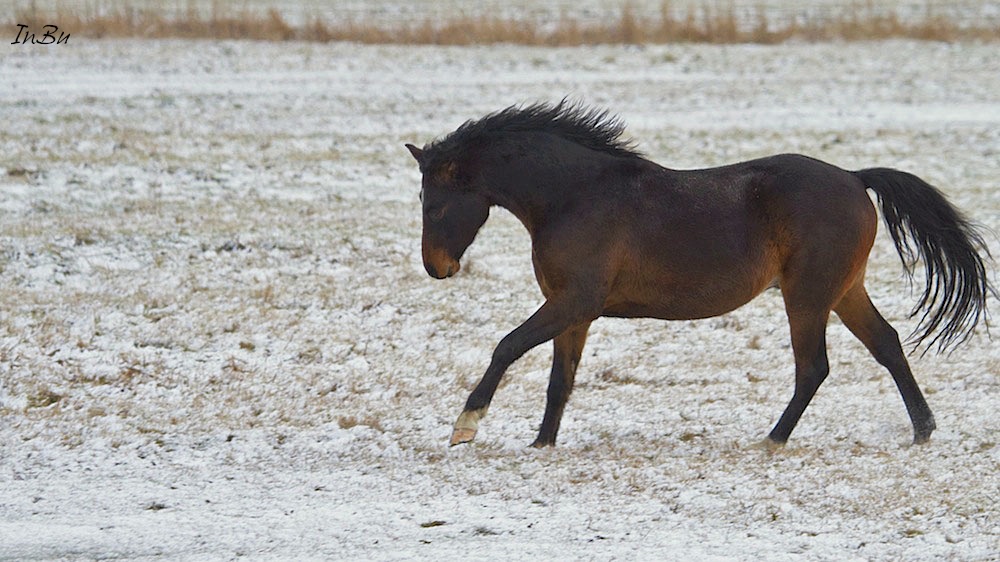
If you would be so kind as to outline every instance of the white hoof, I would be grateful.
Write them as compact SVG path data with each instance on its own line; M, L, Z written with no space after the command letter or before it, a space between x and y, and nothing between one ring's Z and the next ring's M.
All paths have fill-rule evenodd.
M764 439L757 443L750 445L748 448L752 450L759 450L771 453L775 453L784 449L785 443L776 442L769 437L765 437Z
M486 415L486 408L472 411L463 411L460 415L455 423L452 435L450 441L450 445L453 446L463 443L471 442L474 439L477 432L479 421Z

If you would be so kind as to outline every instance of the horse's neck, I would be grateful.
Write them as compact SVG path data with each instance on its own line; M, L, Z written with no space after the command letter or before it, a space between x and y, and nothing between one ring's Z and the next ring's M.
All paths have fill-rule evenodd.
M482 175L494 179L486 183L490 202L505 208L513 214L533 233L538 226L550 219L570 200L581 196L580 189L596 188L596 177L602 167L591 154L584 153L580 147L571 145L555 151L551 146L544 146L535 151L516 150L518 154L533 154L525 159L490 159L495 168Z
M516 216L532 234L554 211L555 203L564 204L564 198L573 194L565 193L568 179L560 178L549 170L545 173L528 170L519 170L513 173L499 174L504 180L493 184L488 196L492 204L502 207Z

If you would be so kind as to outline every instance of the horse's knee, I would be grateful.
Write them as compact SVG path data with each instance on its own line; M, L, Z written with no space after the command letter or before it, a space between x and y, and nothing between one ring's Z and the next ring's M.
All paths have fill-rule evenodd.
M568 385L563 373L552 372L547 390L547 401L549 405L560 406L566 402L571 392L571 387Z
M518 359L518 349L510 334L501 340L494 350L492 357L492 364L499 365L507 366Z

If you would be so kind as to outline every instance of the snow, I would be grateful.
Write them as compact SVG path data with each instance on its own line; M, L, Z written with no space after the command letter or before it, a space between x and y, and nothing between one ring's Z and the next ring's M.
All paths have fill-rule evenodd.
M5 46L0 56L0 406L0 559L464 559L469 558L771 560L988 560L1000 553L1000 418L996 416L1000 350L983 330L951 355L910 356L940 427L927 446L912 447L909 421L891 379L835 319L827 332L832 372L784 449L772 452L758 446L791 395L792 360L780 297L773 291L728 316L696 322L599 320L593 327L556 449L529 449L542 413L550 350L543 344L511 368L473 445L448 448L451 425L499 340L542 302L531 273L528 237L514 217L496 210L451 281L430 280L420 264L419 175L403 143L422 144L470 119L509 105L569 96L614 110L650 159L675 167L703 167L779 152L804 152L850 169L892 165L925 176L987 229L990 251L999 256L1000 64L994 45L899 42L806 45L543 48L499 47L458 48L163 41L75 41L57 48ZM915 326L905 315L916 301L888 239L881 233L868 268L869 290L882 313L904 334Z

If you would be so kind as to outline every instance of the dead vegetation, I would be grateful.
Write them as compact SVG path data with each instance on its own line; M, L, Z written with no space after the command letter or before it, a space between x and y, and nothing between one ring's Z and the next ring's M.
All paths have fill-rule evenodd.
M138 6L125 1L108 4L59 5L55 10L40 9L33 3L16 11L4 24L11 26L24 25L36 30L55 22L60 30L75 37L102 38L120 37L332 42L337 41L373 44L462 45L507 43L524 45L563 46L598 44L659 44L680 42L773 44L791 40L812 41L853 41L901 38L940 41L979 40L1000 41L1000 25L989 21L961 24L935 12L929 3L923 17L903 19L896 12L876 9L873 4L854 4L836 13L788 16L779 21L761 8L737 10L733 5L703 4L696 8L675 9L668 0L663 2L657 17L638 14L631 3L624 2L616 18L594 22L563 15L556 22L539 22L487 14L459 15L443 20L429 18L413 23L383 24L311 15L296 26L278 9L234 8L215 0L206 10L190 2L186 8L171 10L162 7Z

